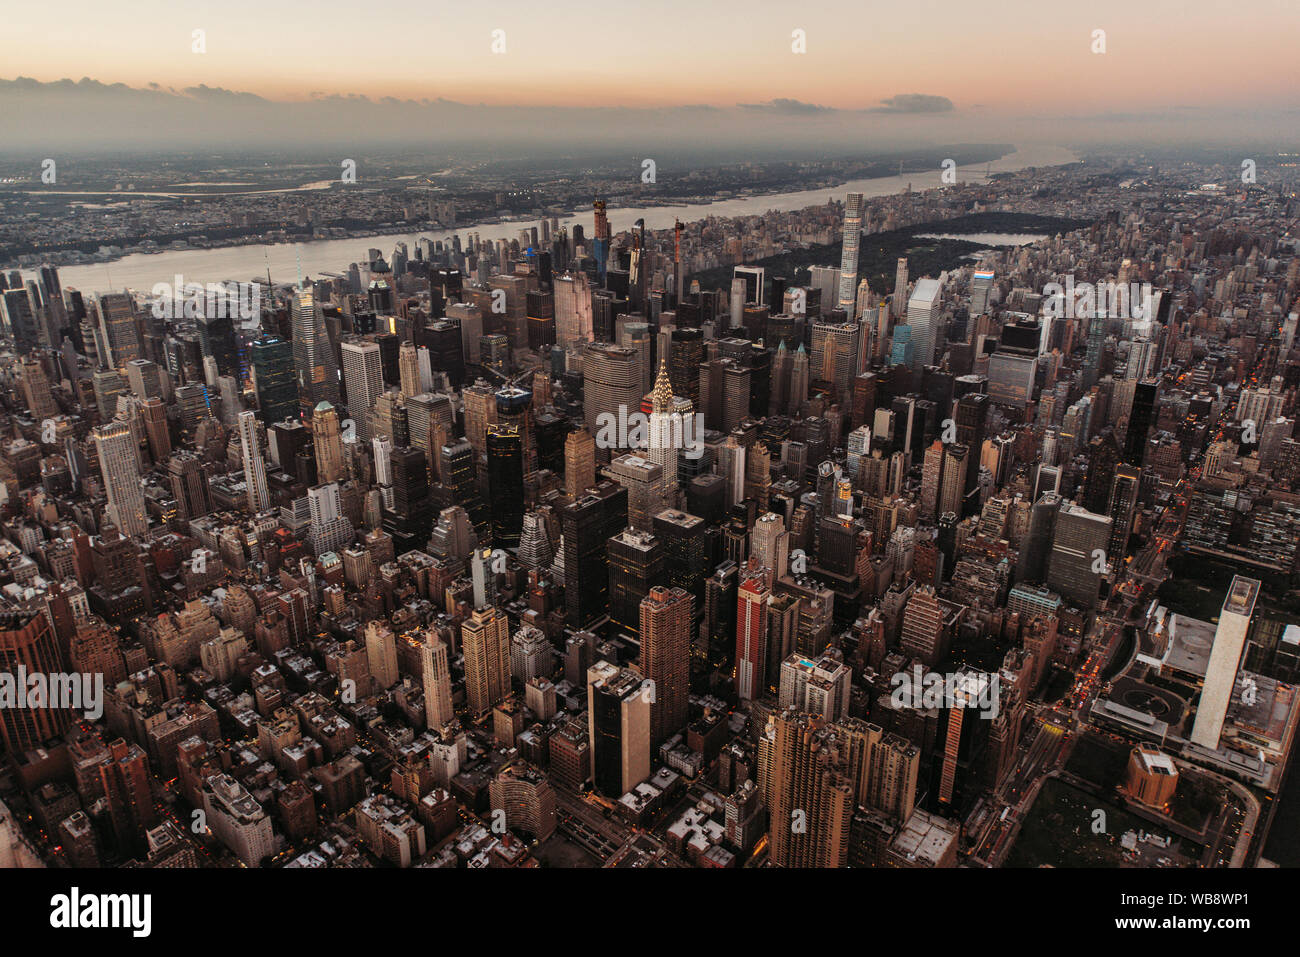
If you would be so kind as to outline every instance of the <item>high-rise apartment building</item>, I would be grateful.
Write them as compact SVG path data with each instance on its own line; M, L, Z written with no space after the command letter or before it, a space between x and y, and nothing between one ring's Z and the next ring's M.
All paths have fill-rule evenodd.
M207 821L214 835L240 859L246 867L255 867L275 853L277 847L271 820L259 802L232 776L223 773L210 776L203 782L200 793Z
M641 673L652 682L651 717L651 747L656 748L675 733L685 727L689 714L690 649L693 618L693 599L682 588L652 587L640 604L640 632L641 646L639 664Z
M758 561L761 568L769 569L773 581L778 581L786 576L790 546L789 541L789 534L786 530L784 521L781 516L773 512L766 512L757 519L751 531L749 553L750 557Z
M792 706L800 711L831 721L836 721L848 715L851 669L840 659L831 655L824 655L814 660L798 654L792 654L781 662L779 676L778 705L782 710Z
M833 760L834 733L819 719L793 709L771 713L764 734L759 743L759 780L769 812L770 862L778 867L843 867L847 862L850 824L854 808L854 789L843 764Z
M772 592L764 574L747 576L740 584L737 591L736 646L735 659L737 696L743 701L757 699L765 691L767 627L767 604Z
M265 465L258 436L258 422L256 414L250 410L239 414L239 430L249 511L255 515L270 508L270 500Z
M113 837L120 850L128 854L141 851L145 844L145 831L159 821L152 789L147 755L139 746L119 738L109 743L109 759L99 767L100 785L107 801Z
M842 250L838 294L838 306L846 312L850 320L857 319L856 308L858 264L864 205L864 194L852 192L846 195L842 240Z
M385 690L395 685L400 678L397 648L397 640L391 627L383 622L373 620L367 623L365 631L366 654L370 672L379 688ZM426 710L428 707L428 697L427 670L426 672L425 692Z
M509 695L511 686L510 640L508 623L505 614L492 607L475 609L462 625L462 647L465 663L466 700L469 711L475 715L484 715Z
M19 691L18 700L10 700L0 711L0 733L6 753L13 758L40 747L68 731L76 715L72 710L52 706L56 703L48 700L43 704L26 699L27 686L22 676L52 676L65 670L57 636L42 600L5 600L0 605L0 670L8 674Z

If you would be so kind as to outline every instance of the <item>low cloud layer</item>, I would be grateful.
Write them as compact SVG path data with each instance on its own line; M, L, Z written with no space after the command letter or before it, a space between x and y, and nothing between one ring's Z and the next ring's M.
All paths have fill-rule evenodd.
M803 102L795 99L777 98L766 103L752 104L739 104L741 109L789 115L803 115L836 112L833 108Z
M726 106L695 104L662 108L491 106L438 97L376 99L360 94L317 91L298 102L274 101L250 92L201 85L177 89L154 83L140 89L88 78L47 82L21 77L0 81L0 154L54 156L58 151L144 151L348 149L354 153L368 148L411 147L534 154L543 151L581 152L604 146L651 156L675 149L707 149L763 155L819 149L857 152L967 142L1035 142L1071 148L1104 144L1218 143L1241 149L1252 143L1295 145L1294 113L1277 110L1252 113L1177 106L1163 111L1081 115L1016 114L977 105L958 105L945 95L901 92L864 109L835 108L790 97Z
M923 94L912 93L898 95L882 100L882 106L875 108L870 112L887 113L933 114L954 111L954 105L947 97Z

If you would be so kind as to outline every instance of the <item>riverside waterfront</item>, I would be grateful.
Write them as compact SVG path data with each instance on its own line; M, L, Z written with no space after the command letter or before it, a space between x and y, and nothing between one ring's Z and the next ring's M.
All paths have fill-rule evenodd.
M147 292L156 282L167 281L178 274L193 282L247 281L265 277L269 269L273 282L287 282L296 279L300 263L303 276L345 272L349 264L363 259L367 248L380 248L387 255L398 241L413 246L420 237L448 241L453 235L477 231L485 240L516 237L520 229L536 224L535 218L481 225L469 223L452 228L296 243L260 244L131 255L110 263L59 267L62 284L89 294L125 289ZM736 198L708 204L609 209L608 217L613 231L628 229L640 218L650 230L670 228L678 218L687 223L713 217L728 218L799 209L841 198L848 192L862 192L867 198L898 194L909 188L919 190L941 187L941 169L852 181L830 190L820 189ZM1079 159L1069 150L1053 146L1022 146L998 160L958 171L958 182L983 182L988 174L1015 172L1027 168L1067 164ZM561 220L561 225L581 224L589 233L594 225L594 214L588 212Z

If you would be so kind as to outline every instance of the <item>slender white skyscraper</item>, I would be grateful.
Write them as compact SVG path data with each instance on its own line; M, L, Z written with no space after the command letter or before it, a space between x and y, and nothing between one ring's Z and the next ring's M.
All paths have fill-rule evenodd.
M261 452L257 434L257 416L253 411L246 411L239 414L238 424L241 441L248 504L251 512L255 515L270 508L270 502L264 460Z
M933 364L935 343L939 314L941 286L938 280L926 278L918 280L907 306L907 323L912 327L911 340L914 349L913 358L913 368L917 369Z
M379 346L376 342L357 339L343 342L341 348L344 379L347 395L347 406L350 416L355 423L358 437L363 441L371 437L370 422L370 412L384 388L382 373L382 360Z
M971 285L969 313L972 321L987 312L990 293L995 276L993 270L976 270L973 275Z
M846 311L850 320L856 319L857 279L864 196L860 193L849 193L846 198L843 230L841 262L838 295L838 307Z
M342 516L341 498L338 483L332 482L314 487L308 490L308 498L311 520L313 525L322 525Z
M375 481L377 485L391 486L393 482L392 468L391 464L392 442L388 436L376 436L372 441L375 470Z
M743 324L746 288L745 280L741 277L734 277L731 284L731 293L729 302L730 308L730 329L740 328Z
M471 556L471 577L475 609L496 604L496 582L493 567L493 550L489 547L476 547Z
M112 522L125 535L134 537L147 535L148 523L144 498L140 485L140 467L136 440L128 424L120 419L94 429L94 438L108 502L106 510Z
M892 312L895 319L903 318L907 296L908 280L908 262L906 257L901 257L897 260L896 279L892 299Z
M1241 664L1242 656L1261 585L1261 581L1238 575L1234 577L1224 601L1211 650L1190 741L1210 750L1218 749L1226 714L1232 698ZM1246 685L1242 696L1255 694L1253 687Z
M419 346L417 353L417 357L419 369L421 389L422 392L429 392L433 387L433 376L429 349L425 346Z

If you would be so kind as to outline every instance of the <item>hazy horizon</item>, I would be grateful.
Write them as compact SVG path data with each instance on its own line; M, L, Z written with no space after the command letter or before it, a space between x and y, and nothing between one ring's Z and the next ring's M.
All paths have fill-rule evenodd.
M931 0L883 10L835 0L816 11L760 0L742 11L667 0L654 8L598 6L588 18L558 17L516 0L480 7L434 8L401 0L362 17L338 0L271 6L234 0L211 12L139 4L134 15L83 0L61 4L59 30L49 30L49 13L32 7L10 10L0 42L0 142L6 152L49 152L56 149L182 149L203 145L482 144L486 146L769 144L784 137L811 150L845 148L870 136L872 148L960 142L1050 142L1064 146L1202 143L1248 148L1300 144L1300 71L1291 42L1300 32L1300 6L1273 0L1251 7L1251 17L1218 0L1153 0L1140 6L1107 0L1073 11L1012 0L992 14L974 6L949 10ZM1105 53L1095 53L1097 30L1105 31Z
M1205 106L1063 115L1006 113L979 106L961 107L943 95L907 93L891 95L874 108L836 109L792 99L728 105L688 104L655 108L616 106L579 107L469 104L447 100L373 99L360 95L326 95L303 101L273 100L248 92L209 88L141 89L87 79L44 82L24 77L0 80L0 141L6 154L45 153L58 149L168 152L193 148L313 146L484 146L614 148L759 146L773 153L810 153L859 149L864 152L950 143L1042 142L1069 147L1181 144L1282 148L1300 145L1300 105L1244 113Z

